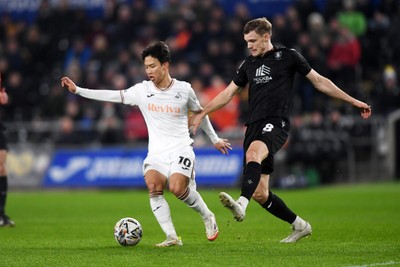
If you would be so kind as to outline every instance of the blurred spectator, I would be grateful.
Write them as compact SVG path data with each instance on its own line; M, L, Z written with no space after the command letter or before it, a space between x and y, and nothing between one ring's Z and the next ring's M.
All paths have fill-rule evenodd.
M289 42L289 38L290 32L287 28L287 24L285 16L282 14L277 14L273 16L272 20L274 35L274 43L286 46Z
M43 117L47 119L51 119L51 120L60 118L61 116L65 114L66 98L63 88L58 84L57 85L53 85L53 87L51 88L49 93L45 99L44 98L43 105L42 109L43 111Z
M26 57L29 64L27 64L27 71L33 75L40 77L46 70L46 62L42 59L46 58L46 52L47 41L43 36L39 29L35 24L27 29L27 33L24 37L25 39L23 40L24 46L26 49L27 53Z
M306 27L310 24L308 24L309 16L312 14L316 14L314 13L318 11L316 4L314 0L297 0L299 1L294 1L294 6L298 13L301 21L301 24L305 27Z
M398 15L391 18L391 22L390 23L391 25L387 36L385 36L384 40L384 44L386 44L386 52L387 50L389 56L387 59L387 63L392 64L396 66L400 66L400 49L398 49L400 46L400 36L399 32L400 26L400 5L398 5L397 12ZM380 56L379 54L375 56Z
M23 77L21 73L17 71L11 71L7 77L2 77L5 81L5 86L7 90L9 98L9 104L4 107L5 113L4 120L17 121L26 121L30 119L30 112L27 108L29 105L28 98L26 97L25 90L23 82Z
M244 26L244 25L247 21L251 19L251 15L249 10L246 4L242 2L237 2L235 5L234 9L234 13L232 17L236 19L240 24L241 25L240 27ZM241 30L237 31L235 32L240 32ZM228 27L229 25L231 23L228 23Z
M133 21L131 8L126 4L121 4L117 10L117 20L114 26L111 34L111 38L115 44L121 47L127 47L131 40L136 38L136 30L135 32L136 27Z
M16 37L9 37L11 38L7 38L7 40L5 43L5 51L6 59L8 63L8 68L12 70L24 73L26 72L26 63L23 57L22 49L23 50L18 41Z
M103 111L99 121L97 129L99 134L99 139L100 143L104 145L119 144L125 143L125 139L121 131L122 125L121 121L115 113L114 104L106 102L103 104L102 111Z
M286 37L286 41L285 46L292 47L296 46L297 37L298 39L298 34L302 31L304 26L306 26L302 24L302 21L298 12L293 6L289 6L286 11L287 26L286 29L287 32Z
M59 124L57 128L58 130L57 134L55 138L55 144L62 146L66 146L77 145L81 143L80 133L75 129L75 125L73 119L68 116L64 116L59 119Z
M171 71L170 71L172 76L180 80L190 80L192 74L190 69L190 65L186 62L182 60L178 61L174 64L175 65L170 67Z
M91 55L91 48L87 45L86 44L82 37L75 37L70 48L66 51L65 59L64 60L64 70L69 69L70 65L74 61L79 64L79 68L83 69L86 68L89 59Z
M356 73L356 69L359 63L361 54L361 49L360 44L357 38L345 27L339 27L338 34L336 38L333 42L327 58L327 64L330 72L330 76L337 85L348 93L356 96L359 94L355 91Z
M375 11L368 23L368 29L365 38L366 42L365 40L362 44L362 57L361 61L363 68L363 79L370 82L374 80L379 80L380 73L376 72L376 69L384 66L390 59L392 53L391 49L391 45L388 45L388 34L390 30L390 18L385 14L378 11ZM377 56L370 56L375 55Z
M81 110L78 101L74 95L74 98L71 98L67 100L65 107L64 105L65 111L65 115L67 116L75 122L79 121L81 118Z
M357 8L356 4L356 0L343 0L343 10L339 11L337 18L341 26L348 28L352 34L353 33L356 37L359 37L365 34L367 27L367 21L365 15L361 12L356 9Z
M322 37L327 34L328 30L325 21L323 17L320 13L312 13L308 16L307 21L308 31L312 43L317 45L319 44Z
M374 90L373 95L373 107L377 113L381 114L385 116L394 111L400 109L400 89L398 83L398 79L396 71L392 65L387 65L383 71L383 78L382 82L377 84L377 86Z

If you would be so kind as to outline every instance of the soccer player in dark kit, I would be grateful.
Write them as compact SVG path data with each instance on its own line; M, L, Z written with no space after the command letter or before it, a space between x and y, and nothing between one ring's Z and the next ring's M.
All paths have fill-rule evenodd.
M266 18L257 18L246 23L243 34L251 55L245 59L238 69L231 83L205 107L201 113L195 115L191 120L192 132L195 134L202 119L208 114L223 107L238 93L249 84L249 116L243 145L245 153L244 158L243 178L240 197L235 201L228 193L221 192L219 196L221 203L231 211L236 221L242 221L245 216L245 212L251 198L257 202L266 210L275 216L291 224L293 230L289 236L280 241L283 243L292 243L311 234L312 230L310 223L301 218L288 208L282 199L272 192L269 187L269 178L274 166L274 155L284 144L288 137L290 126L289 115L292 102L291 95L294 77L297 72L307 78L317 90L329 96L347 102L360 109L362 118L367 119L371 114L371 109L369 105L354 98L343 91L327 78L322 76L312 69L304 57L294 49L275 46L271 43L272 25Z
M15 227L15 222L8 217L5 212L6 201L8 190L8 180L6 168L7 148L7 144L6 137L4 132L6 129L2 121L0 119L0 227ZM8 104L8 95L5 89L1 85L1 73L0 76L0 106Z

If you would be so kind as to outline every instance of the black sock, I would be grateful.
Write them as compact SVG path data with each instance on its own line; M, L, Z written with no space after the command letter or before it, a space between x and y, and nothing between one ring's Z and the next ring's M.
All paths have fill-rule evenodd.
M297 215L288 208L282 199L281 199L276 195L269 190L269 195L267 200L264 204L260 205L267 210L269 212L275 216L291 224L292 223L294 222L297 216Z
M7 193L8 189L7 176L0 176L0 216L4 216L5 214L5 208Z
M261 174L261 166L259 163L255 162L248 162L246 166L245 167L244 175L242 183L241 192L241 196L243 196L250 200L257 187L260 180Z

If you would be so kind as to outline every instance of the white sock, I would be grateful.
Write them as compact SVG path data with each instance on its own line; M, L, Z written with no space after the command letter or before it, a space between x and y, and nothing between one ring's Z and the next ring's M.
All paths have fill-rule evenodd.
M295 227L293 228L297 230L300 229L304 229L306 226L306 221L301 218L298 216L296 216L296 218L294 222L291 224Z
M177 236L172 220L169 206L163 195L159 195L159 196L150 197L150 205L154 215L156 218L159 224L166 235L167 237L170 236L177 237Z
M206 204L199 193L195 190L193 188L191 189L190 190L189 186L183 195L177 198L181 200L185 203L191 208L198 212L204 220L206 219L210 216L211 212L208 208Z
M243 208L245 212L249 203L249 200L246 198L242 196L241 195L237 201Z

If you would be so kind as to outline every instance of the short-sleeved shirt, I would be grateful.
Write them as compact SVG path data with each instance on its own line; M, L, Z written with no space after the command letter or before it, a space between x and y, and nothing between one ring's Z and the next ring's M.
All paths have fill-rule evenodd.
M292 87L296 71L305 77L311 70L310 66L303 56L295 50L284 47L276 47L262 56L256 57L251 56L245 59L238 69L232 81L238 86L244 87L249 83L249 117L246 125L271 117L279 117L289 122L289 114L292 103Z

